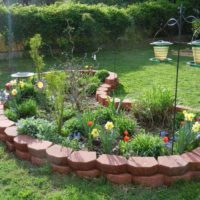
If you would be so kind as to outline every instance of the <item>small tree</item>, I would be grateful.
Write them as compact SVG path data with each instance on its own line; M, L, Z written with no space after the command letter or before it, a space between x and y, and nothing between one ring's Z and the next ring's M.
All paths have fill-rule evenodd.
M38 79L42 78L41 77L41 71L45 64L44 63L43 59L43 55L40 55L39 50L41 48L42 44L42 39L40 34L35 34L34 37L31 38L29 43L30 45L30 55L33 60L34 64L36 68L37 76L38 74Z

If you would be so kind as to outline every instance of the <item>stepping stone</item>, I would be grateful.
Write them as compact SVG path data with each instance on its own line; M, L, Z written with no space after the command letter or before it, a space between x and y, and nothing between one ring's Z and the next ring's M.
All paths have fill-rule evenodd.
M158 187L163 185L164 183L164 177L165 179L164 175L158 174L151 176L133 176L132 179L133 183L138 184L142 186L149 187Z
M32 138L31 136L25 135L19 135L14 138L14 143L16 150L18 150L24 152L28 152L28 145L34 142L36 139Z
M110 182L117 184L130 184L132 181L132 175L128 174L129 173L126 173L122 174L107 174L106 177Z
M188 181L192 179L192 175L194 175L190 172L187 172L186 174L178 176L165 176L164 179L164 184L167 186L169 186L174 183L178 181L183 180Z
M132 174L136 176L148 176L156 174L158 170L158 163L154 157L130 157L128 161L128 171Z
M9 127L14 125L15 123L13 121L9 120L1 120L0 123L0 134L5 134L4 131L5 129Z
M83 171L79 171L81 170L75 171L75 172L77 176L84 178L93 178L98 177L102 174L101 173L99 170L95 169L92 170Z
M189 169L192 171L196 171L200 170L200 156L196 154L191 152L188 152L181 155L181 156L187 163L188 161Z
M96 152L88 151L74 151L68 158L68 163L70 167L76 170L86 171L88 170L95 169L96 165L96 161L97 155L96 157Z
M127 171L127 161L124 157L120 156L113 155L103 154L96 160L97 162L97 166L102 172L112 174L119 174L126 173Z
M14 139L17 135L18 137L17 127L16 126L12 126L7 128L6 128L4 132L5 132L6 138L6 140L10 142L11 143L15 142L14 141Z
M45 158L46 158L46 149L50 147L50 145L51 147L53 143L48 141L36 140L30 144L28 144L28 149L31 155L35 157L42 158L40 159Z
M18 158L22 160L28 160L29 161L31 157L30 153L28 152L21 151L16 149L15 153Z
M159 166L158 167L158 171L162 174L164 174L170 176L174 176L183 175L188 169L188 162L184 160L181 156L177 155L173 155L171 156L162 156L158 157L158 162Z
M66 166L62 166L54 164L51 164L52 170L54 172L56 172L62 174L68 174L70 171L71 173L71 171L70 167Z
M54 145L52 146L47 149L46 150L47 158L52 164L59 165L67 165L68 163L68 159L67 159L72 152L72 149L65 147L64 147L60 145Z
M13 152L15 151L15 146L13 142L12 143L8 141L6 141L6 143L8 151Z

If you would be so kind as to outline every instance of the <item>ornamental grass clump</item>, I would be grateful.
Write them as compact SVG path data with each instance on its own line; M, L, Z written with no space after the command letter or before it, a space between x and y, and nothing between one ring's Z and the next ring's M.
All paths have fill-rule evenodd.
M195 123L195 114L190 112L185 111L183 112L184 116L184 122L180 128L176 133L175 136L176 136L175 147L175 151L180 154L184 152L185 151L190 151L199 146L200 142L200 122L196 121Z

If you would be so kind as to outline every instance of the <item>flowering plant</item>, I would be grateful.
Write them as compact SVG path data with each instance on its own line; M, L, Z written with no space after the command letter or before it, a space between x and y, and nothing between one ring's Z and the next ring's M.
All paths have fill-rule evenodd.
M176 133L176 137L177 139L175 143L176 150L178 153L182 153L187 150L188 151L192 150L194 148L199 145L200 141L200 123L194 121L195 117L195 115L194 113L190 113L186 111L183 112L184 116L184 123Z
M108 121L105 125L100 132L99 136L100 136L102 146L104 153L111 153L112 149L113 151L114 145L115 143L118 136L119 136L118 131L115 127L113 123L114 122Z

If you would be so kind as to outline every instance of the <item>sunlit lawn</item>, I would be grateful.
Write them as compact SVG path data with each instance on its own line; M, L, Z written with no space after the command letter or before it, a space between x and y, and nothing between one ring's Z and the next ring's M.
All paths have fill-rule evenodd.
M153 63L148 59L153 56L152 50L148 48L144 49L137 49L122 51L115 52L109 51L101 51L97 57L98 62L101 68L105 68L118 73L119 74L120 82L123 86L120 87L117 92L117 96L124 97L126 96L132 99L141 97L139 96L145 91L156 85L160 85L164 88L169 88L173 93L175 84L176 57L173 56L173 62L167 63ZM199 88L200 84L200 68L194 68L187 65L186 61L193 59L189 57L181 57L180 68L179 84L178 91L179 103L182 104L197 108L200 108L200 92ZM6 81L10 79L9 75L11 72L24 71L34 71L32 60L28 59L17 59L13 60L10 69L7 61L0 61L0 85L2 86ZM53 66L57 61L52 58L46 58L46 69L51 66Z

